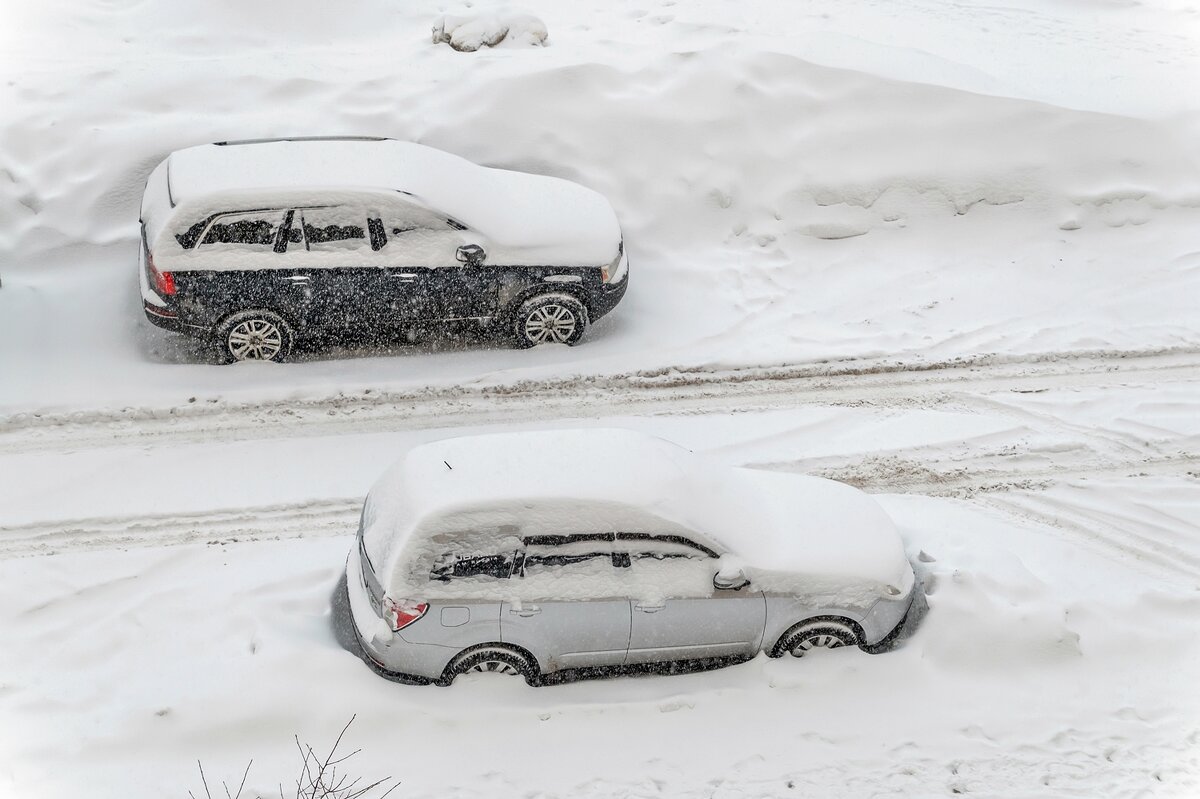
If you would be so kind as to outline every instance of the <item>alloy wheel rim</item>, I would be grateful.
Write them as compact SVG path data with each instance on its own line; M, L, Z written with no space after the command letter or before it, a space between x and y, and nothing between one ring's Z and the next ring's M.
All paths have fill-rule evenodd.
M845 646L845 642L835 635L824 633L809 636L802 639L794 645L790 651L793 656L801 657L806 653L816 648L827 649L831 649Z
M524 323L524 331L527 338L535 344L548 343L567 343L576 331L577 321L574 313L565 306L557 304L547 304L536 309L527 316Z
M274 324L264 319L247 319L233 327L228 336L228 348L232 356L239 361L250 360L272 360L282 349L283 336L279 328Z
M503 661L495 660L487 660L476 664L467 670L469 672L494 673L509 675L516 675L520 672L511 664Z

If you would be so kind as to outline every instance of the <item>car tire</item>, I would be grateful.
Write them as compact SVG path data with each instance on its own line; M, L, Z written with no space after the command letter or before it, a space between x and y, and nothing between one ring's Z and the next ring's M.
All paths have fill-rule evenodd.
M850 623L834 619L812 619L798 624L786 632L779 640L771 654L776 657L788 654L799 657L814 649L831 649L846 646L858 646L861 642L860 635Z
M500 645L487 645L464 651L454 658L446 668L443 678L439 681L439 685L449 685L459 674L474 673L494 673L509 676L522 676L529 685L535 685L539 672L529 656L517 650Z
M544 343L575 344L581 339L588 324L588 315L585 305L572 295L562 292L551 292L537 295L522 302L518 307L513 317L512 331L518 348L530 348Z
M264 309L250 309L229 315L216 327L215 334L217 355L222 364L246 360L283 361L291 354L294 342L294 334L290 325L277 313Z

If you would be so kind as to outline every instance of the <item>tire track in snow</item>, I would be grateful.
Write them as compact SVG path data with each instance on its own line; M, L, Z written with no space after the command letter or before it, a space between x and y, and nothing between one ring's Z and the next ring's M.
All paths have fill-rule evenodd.
M1194 480L1200 475L1200 453L1182 448L1187 440L1167 439L1157 443L1108 429L1079 424L1066 417L1005 404L998 396L970 395L962 406L1011 417L1023 428L1045 440L1031 444L1019 438L992 443L986 450L966 443L958 447L932 446L868 455L813 458L784 463L757 463L760 468L815 474L849 483L871 493L895 493L973 499L1021 521L1048 527L1116 557L1176 578L1183 576L1191 584L1200 586L1200 539L1168 541L1151 532L1138 532L1131 524L1111 524L1040 493L1054 485L1086 486L1088 479L1166 477Z
M1193 541L1191 549L1168 540L1138 531L1131 526L1105 523L1078 511L1066 502L1052 499L1041 492L1057 484L1085 485L1092 478L1117 477L1140 478L1162 476L1188 477L1195 474L1200 462L1196 454L1172 457L1143 458L1082 468L1070 463L1031 469L995 469L939 471L926 465L908 462L898 469L891 462L875 477L865 476L861 467L850 472L833 470L811 472L853 484L871 493L898 493L977 500L1014 518L1065 533L1085 544L1117 556L1123 564L1132 561L1175 577L1183 576L1191 584L1200 588L1200 537Z
M0 528L0 559L53 554L70 551L169 546L203 543L214 544L349 535L356 533L362 498L317 500L304 503L235 508L182 514L157 514L46 521Z
M1200 355L1190 349L1167 352L1040 355L1026 360L990 357L928 364L850 361L821 365L723 371L673 369L611 377L493 385L456 386L407 393L367 390L330 397L236 404L214 399L174 408L139 408L56 414L21 413L0 419L0 450L11 452L147 445L152 443L309 437L629 415L716 413L793 407L806 404L928 407L939 405L966 393L1011 391L1036 392L1057 388L1113 385L1119 382L1200 379Z
M1190 455L1140 457L1103 463L1090 458L1063 457L1063 453L1056 453L1057 464L1031 467L989 468L986 463L1002 460L1004 456L997 453L978 457L969 460L921 461L891 456L873 456L854 460L844 466L822 465L820 461L788 464L762 464L759 468L816 475L845 482L870 493L901 493L940 497L969 498L977 495L1022 490L1036 490L1056 482L1106 476L1128 476L1133 477L1183 475L1200 467L1200 455Z
M60 552L194 544L218 544L351 535L356 531L362 499L357 497L315 500L302 503L224 509L183 514L156 514L48 521L0 527L0 559L56 554ZM978 458L976 472L962 467L952 473L938 473L936 461L926 466L911 460L899 471L891 464L872 477L860 467L853 477L844 470L801 467L796 463L753 464L758 468L780 471L802 471L841 479L874 493L903 493L942 497L971 497L1012 492L1030 494L1060 481L1094 476L1182 474L1199 463L1193 455L1150 461L1140 458L1080 468L1079 462L1064 462L1055 466L998 470L986 468L988 457ZM1192 578L1200 574L1200 557L1181 552L1175 563L1164 560L1154 541L1144 540L1132 543L1113 534L1092 537L1140 560L1149 550L1154 561ZM1044 525L1046 517L1024 510L1015 514Z
M1009 515L1058 530L1087 545L1100 547L1125 556L1121 562L1128 563L1130 559L1141 566L1150 566L1161 572L1186 578L1193 588L1200 589L1200 553L1189 551L1170 542L1136 532L1127 526L1114 526L1072 510L1064 504L1028 491L1009 495L994 495L986 498L985 503Z

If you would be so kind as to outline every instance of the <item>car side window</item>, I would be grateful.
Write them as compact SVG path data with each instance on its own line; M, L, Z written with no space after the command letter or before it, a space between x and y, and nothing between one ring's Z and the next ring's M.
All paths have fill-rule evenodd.
M627 552L630 559L630 588L640 598L654 597L684 599L710 597L713 592L712 578L716 570L717 555L713 550L686 537L672 534L621 534L617 536L616 547Z
M406 203L402 206L394 207L380 215L385 225L385 232L391 236L405 236L411 234L418 234L423 231L442 231L451 229L444 218L422 207Z
M616 537L618 551L628 552L632 559L652 558L660 560L670 558L714 559L719 556L715 551L684 536L672 534L618 533Z
M300 209L304 238L310 251L325 252L343 252L364 249L372 243L368 235L368 216L366 210L339 206Z
M233 245L240 248L265 249L274 247L279 229L283 223L285 212L281 210L224 214L215 218L208 227L201 242L201 246L226 245Z
M616 535L612 533L573 534L528 536L523 539L524 548L514 569L514 578L521 578L521 592L546 596L570 596L575 599L611 597L626 594L623 584L629 563L627 555L614 553L613 544Z
M520 576L533 578L540 574L553 574L574 566L586 564L605 570L615 565L612 551L606 548L592 547L534 547L527 549L517 565L517 572Z
M402 207L392 208L379 214L380 224L377 236L373 230L372 235L383 240L380 249L431 265L456 264L455 251L464 240L460 231L465 230L464 226L453 223L445 217L415 205L407 205Z

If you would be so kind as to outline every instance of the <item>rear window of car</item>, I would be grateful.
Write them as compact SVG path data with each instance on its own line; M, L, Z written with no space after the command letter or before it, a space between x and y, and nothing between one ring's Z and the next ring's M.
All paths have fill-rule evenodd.
M203 236L200 246L223 244L254 248L268 248L274 246L278 230L284 219L284 211L262 211L222 215L214 219Z
M436 560L430 575L430 579L444 582L469 577L491 577L506 580L512 573L517 553L497 554L458 555L451 553L445 553Z

